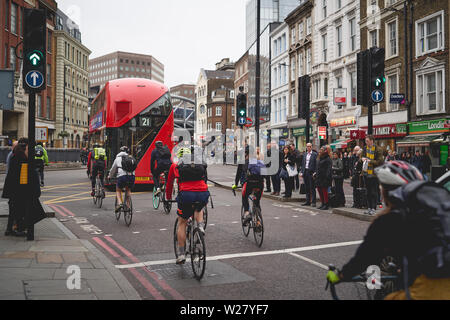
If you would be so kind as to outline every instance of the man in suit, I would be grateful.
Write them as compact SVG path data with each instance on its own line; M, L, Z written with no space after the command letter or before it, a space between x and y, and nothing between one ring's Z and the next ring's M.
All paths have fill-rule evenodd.
M301 172L302 176L304 180L306 192L306 203L303 204L303 206L309 206L316 207L316 193L313 178L314 173L316 173L317 169L317 153L312 149L313 147L311 143L307 143L307 150L303 158Z

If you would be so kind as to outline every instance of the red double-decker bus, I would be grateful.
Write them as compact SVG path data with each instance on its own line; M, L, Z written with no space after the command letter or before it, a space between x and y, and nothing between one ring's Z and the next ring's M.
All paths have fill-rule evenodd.
M138 162L138 166L136 170L136 184L154 184L150 171L151 152L155 149L155 141L161 141L172 150L173 146L172 138L174 127L174 115L169 90L165 85L147 79L131 78L109 81L94 100L91 107L90 136L91 145L96 142L104 143L107 154L107 170L109 171L121 146L128 146ZM106 185L113 185L114 181L105 180Z

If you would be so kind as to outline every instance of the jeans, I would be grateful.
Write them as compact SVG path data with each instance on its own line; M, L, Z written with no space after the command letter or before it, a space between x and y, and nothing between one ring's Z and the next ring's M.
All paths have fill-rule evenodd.
M365 181L367 192L367 205L369 209L374 209L375 211L377 206L378 200L378 188L379 190L378 183L378 179L375 177L365 177Z

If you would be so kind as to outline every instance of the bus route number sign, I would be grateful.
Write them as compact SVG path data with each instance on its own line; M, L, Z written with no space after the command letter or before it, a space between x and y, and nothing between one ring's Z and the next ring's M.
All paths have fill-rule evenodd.
M151 117L140 117L140 127L152 127L152 121Z

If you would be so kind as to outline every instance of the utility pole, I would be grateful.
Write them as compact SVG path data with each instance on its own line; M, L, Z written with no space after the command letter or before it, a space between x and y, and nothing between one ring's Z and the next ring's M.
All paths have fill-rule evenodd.
M260 83L261 79L260 60L260 22L261 4L261 0L257 0L257 32L256 51L257 49L256 58L256 63L255 94L255 123L257 148L260 146L260 141L259 139L260 135L259 131L260 127Z

